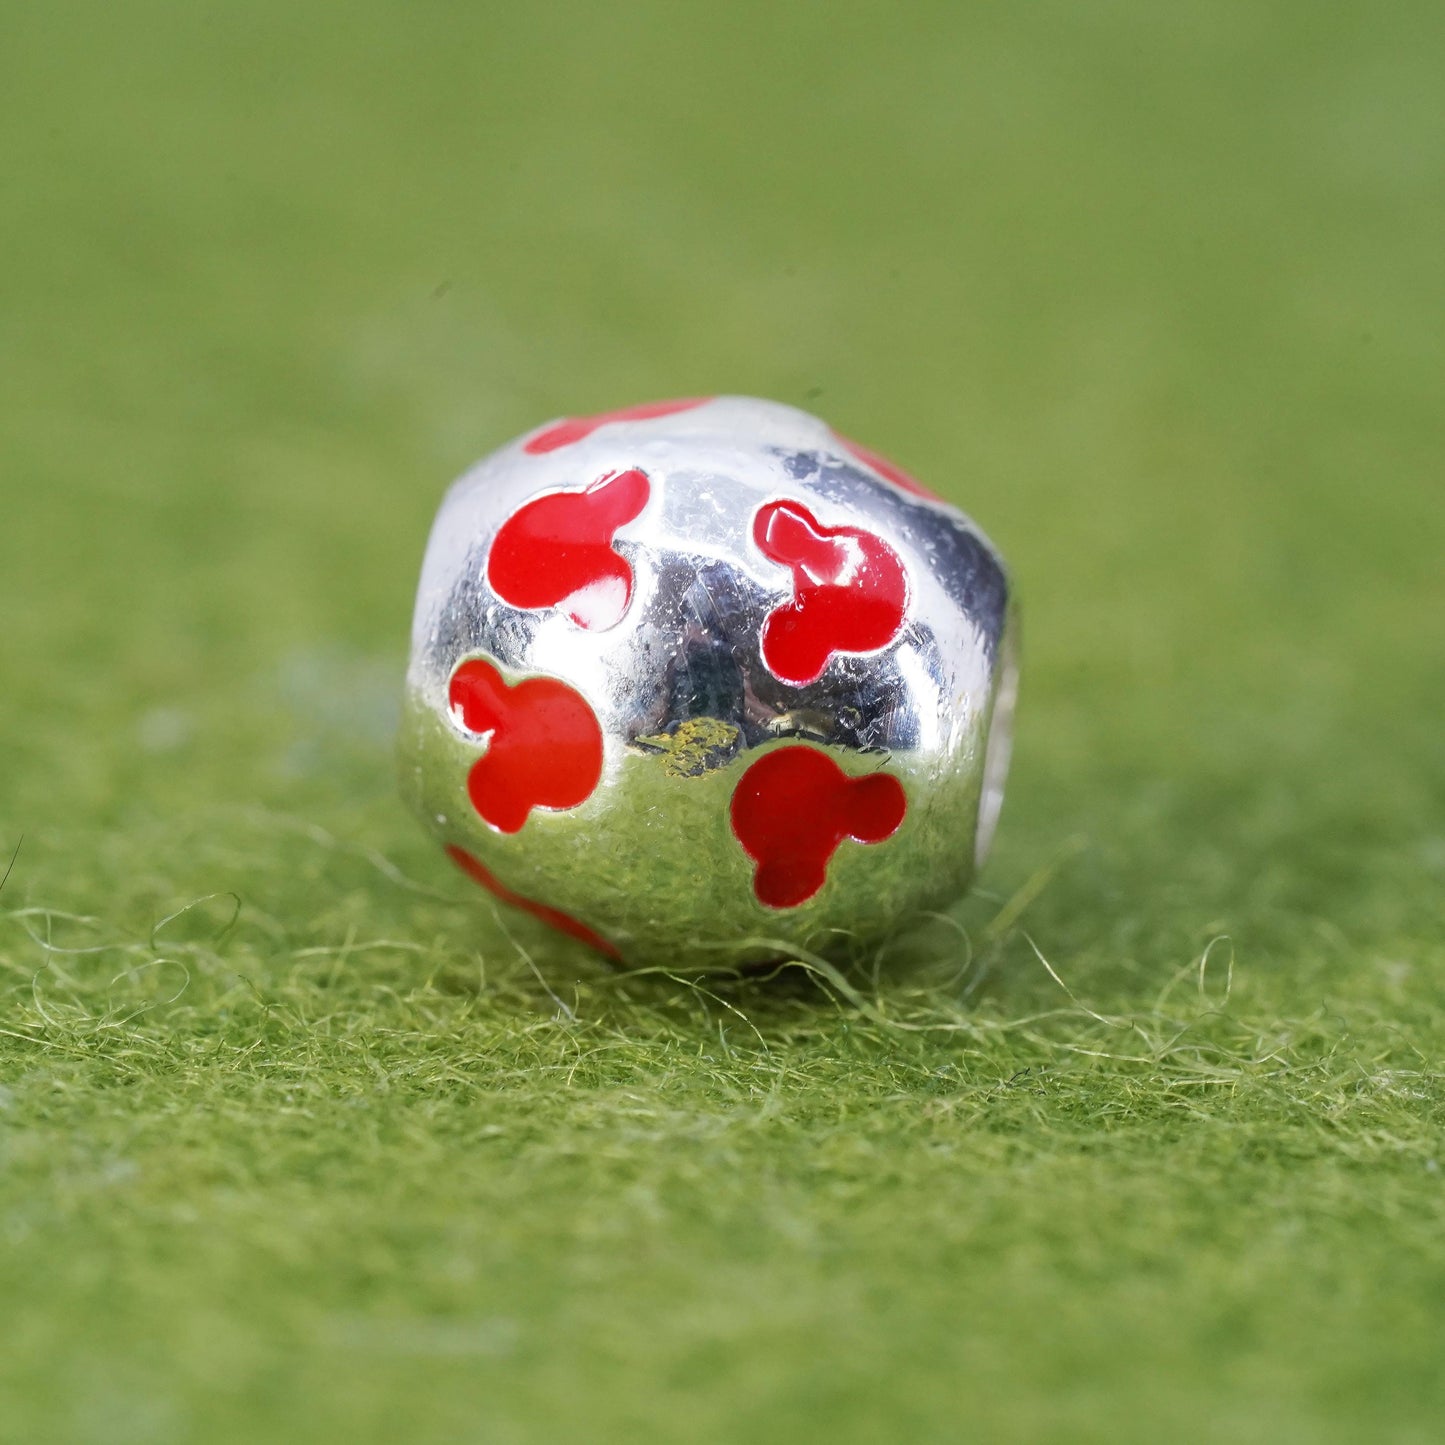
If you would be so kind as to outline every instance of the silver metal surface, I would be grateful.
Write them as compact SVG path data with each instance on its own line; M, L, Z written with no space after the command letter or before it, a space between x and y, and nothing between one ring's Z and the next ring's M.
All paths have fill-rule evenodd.
M986 855L1001 804L1015 686L1013 606L1002 560L977 527L955 508L917 493L818 419L778 403L723 396L667 415L553 426L514 441L473 467L447 493L430 537L417 600L400 748L403 795L441 840L473 858L496 892L569 917L629 961L667 960L680 966L758 958L794 945L830 953L848 939L872 940L960 897ZM534 807L516 832L486 822L468 792L468 774L499 737L471 728L448 694L458 667L472 659L492 665L505 685L556 678L585 700L602 733L596 786L574 807ZM889 837L865 842L845 834L828 857L822 887L790 907L762 900L760 865L736 830L732 799L749 767L771 752L805 746L826 755L850 779L886 773L900 784L906 811ZM773 612L824 605L801 595L807 573L775 560L759 543L760 509L799 505L842 553L862 546L898 560L906 580L901 623L885 646L832 652L816 681L791 680L762 640ZM610 576L569 602L537 605L553 565L545 544L509 552L512 602L493 586L505 569L491 553L501 528L538 497L578 493L635 470L647 477L646 504L610 538L631 584ZM798 806L801 815L776 826L815 839L828 807ZM544 756L552 741L541 735L527 743Z

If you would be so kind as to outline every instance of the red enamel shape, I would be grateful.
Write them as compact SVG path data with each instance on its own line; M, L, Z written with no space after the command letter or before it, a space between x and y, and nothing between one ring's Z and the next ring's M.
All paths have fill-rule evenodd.
M556 930L582 942L615 959L620 958L619 949L576 918L562 911L516 893L507 887L474 855L455 845L447 845L446 853L461 870L502 902L521 909Z
M852 454L858 460L898 487L925 500L946 505L945 500L919 482L907 472L884 456L836 432L834 434Z
M586 700L567 684L553 678L532 678L509 685L495 666L482 659L463 662L452 675L448 699L453 716L463 728L486 739L487 748L468 773L468 794L477 812L491 827L508 834L520 831L533 808L566 809L579 805L591 795L601 776L603 752L601 727Z
M634 577L630 563L613 548L614 533L642 513L652 491L645 472L635 469L605 474L583 489L546 494L522 505L498 530L487 559L487 580L493 591L511 606L527 609L558 607L578 626L599 632L618 624L630 603Z
M750 766L740 780L729 805L732 829L747 855L757 863L753 887L759 902L778 909L798 906L816 894L825 882L829 860L845 837L867 845L883 841L897 830L906 814L906 798L900 781L884 773L850 779L827 754L804 744L769 752Z
M791 499L767 503L754 515L753 539L767 558L792 569L794 597L771 612L762 627L762 657L771 672L784 682L799 686L817 680L835 654L875 651L891 643L902 628L908 593L905 569L897 553L878 535L855 527L824 528L804 505Z
M532 455L545 454L585 439L601 427L613 422L652 420L680 413L704 405L712 397L703 397L652 402L584 417L568 418L553 424L527 440L522 449Z

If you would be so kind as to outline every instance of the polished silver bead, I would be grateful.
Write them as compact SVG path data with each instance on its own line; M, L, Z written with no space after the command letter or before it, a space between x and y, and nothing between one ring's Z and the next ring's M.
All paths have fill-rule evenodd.
M465 474L446 495L428 543L416 608L400 745L403 794L463 870L497 896L620 958L688 965L775 957L793 948L832 953L880 938L961 897L988 851L1003 796L1016 683L1014 609L1002 560L974 523L890 464L798 409L761 400L719 396L555 422L500 449Z

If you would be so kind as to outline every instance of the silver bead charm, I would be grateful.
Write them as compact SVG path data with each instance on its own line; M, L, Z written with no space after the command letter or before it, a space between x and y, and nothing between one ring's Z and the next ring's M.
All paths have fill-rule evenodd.
M496 896L611 955L633 962L731 963L875 940L961 896L990 846L1007 770L1015 683L1013 603L1003 562L976 526L891 464L794 408L744 397L664 402L553 423L500 449L463 476L447 494L430 536L416 609L400 746L403 794L461 868Z

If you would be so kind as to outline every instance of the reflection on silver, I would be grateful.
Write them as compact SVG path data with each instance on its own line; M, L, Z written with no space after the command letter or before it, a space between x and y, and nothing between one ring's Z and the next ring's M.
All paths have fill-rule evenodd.
M400 751L403 794L447 845L465 850L506 892L575 918L629 960L736 961L802 947L835 952L850 939L875 939L961 896L988 850L1001 806L1016 683L1013 612L1007 575L992 545L960 511L897 485L818 419L780 404L726 396L656 419L601 421L570 444L533 454L522 437L478 464L449 491L432 530L417 600ZM798 499L826 527L859 527L883 539L902 561L908 580L908 607L898 634L881 650L835 654L815 682L797 687L780 680L762 660L763 621L792 595L793 577L758 549L752 523L762 504ZM504 836L485 824L467 795L467 772L487 743L458 725L448 706L448 682L461 661L486 657L510 678L560 678L587 699L605 739L601 782L577 808L534 811L520 832ZM754 864L729 826L729 801L743 774L764 752L803 744L823 750L850 777L886 770L904 786L907 816L886 842L838 844L822 887L798 907L769 907L754 894ZM589 632L557 608L511 607L488 586L487 555L499 528L526 502L632 467L646 472L652 488L646 508L615 532L612 547L633 569L631 602L615 626Z

